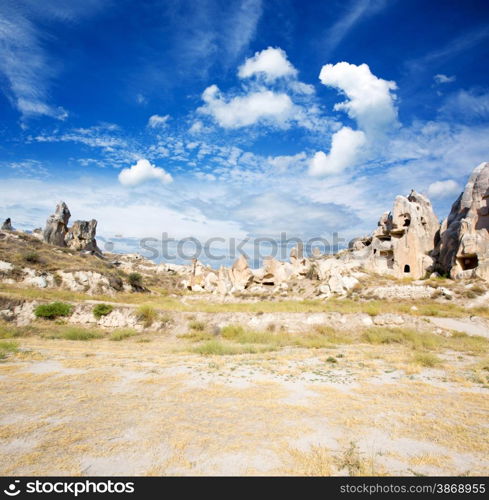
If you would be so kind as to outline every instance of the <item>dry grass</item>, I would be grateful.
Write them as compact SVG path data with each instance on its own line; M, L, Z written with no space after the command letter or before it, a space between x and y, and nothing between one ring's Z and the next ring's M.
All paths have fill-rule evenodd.
M0 360L6 359L8 355L17 352L19 346L18 343L9 341L0 341Z

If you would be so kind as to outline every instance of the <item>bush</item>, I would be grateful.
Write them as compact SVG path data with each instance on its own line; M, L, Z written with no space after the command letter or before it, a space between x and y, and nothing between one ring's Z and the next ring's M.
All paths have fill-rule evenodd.
M70 304L59 302L52 302L54 303L40 305L35 309L34 313L36 317L41 318L50 319L54 319L61 316L69 316L72 312L72 307Z
M138 320L143 322L144 326L147 327L151 326L157 318L158 314L156 310L152 306L146 305L142 305L137 309L136 314Z
M29 263L40 263L41 261L41 259L38 253L34 251L32 251L23 255L23 260Z
M113 311L113 306L109 304L97 304L93 309L93 314L96 319L100 319L103 316L105 316L109 314Z
M143 278L141 274L136 272L135 272L128 274L128 281L131 286L136 288L138 287L142 287L143 283Z

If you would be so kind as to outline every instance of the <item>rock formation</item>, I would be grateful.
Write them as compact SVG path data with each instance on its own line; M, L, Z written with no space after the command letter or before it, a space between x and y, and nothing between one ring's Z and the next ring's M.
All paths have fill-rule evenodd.
M60 202L56 207L55 213L48 218L46 224L43 235L43 238L46 243L62 247L66 246L65 239L68 229L68 222L71 214L65 202Z
M444 220L440 232L440 242L436 252L439 270L453 278L479 277L489 281L489 163L485 162L475 168L468 181L463 192L453 205L448 218Z
M439 229L439 223L429 200L424 196L412 190L408 197L400 196L396 197L392 211L382 215L377 228L371 236L366 238L358 238L350 244L350 250L355 258L364 260L365 269L382 274L390 274L400 278L405 277L419 279L434 268L434 259L430 254L434 250Z
M246 289L253 281L254 274L249 267L248 262L245 256L241 255L234 263L231 269L230 277L232 284L234 290L240 291Z
M7 218L4 222L1 227L1 231L2 230L12 231L13 229L10 218Z
M68 229L68 224L71 214L65 202L61 202L57 205L55 213L48 218L46 224L43 234L43 241L49 244L64 247L68 247L78 251L88 251L98 255L102 254L97 245L95 237L96 235L97 221L93 219L90 221L75 221L72 227Z
M93 219L90 221L75 221L72 226L68 231L65 237L65 242L68 247L78 251L88 251L101 254L101 252L97 245L95 237L96 235L97 221Z

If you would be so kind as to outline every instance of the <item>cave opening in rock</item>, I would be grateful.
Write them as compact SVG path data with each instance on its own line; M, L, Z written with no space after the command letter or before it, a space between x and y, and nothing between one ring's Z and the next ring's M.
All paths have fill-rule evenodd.
M458 261L462 269L463 270L467 270L474 269L478 267L478 256L475 254L471 255L467 255L460 257L457 258Z
M406 264L404 267L404 273L410 273L410 266Z

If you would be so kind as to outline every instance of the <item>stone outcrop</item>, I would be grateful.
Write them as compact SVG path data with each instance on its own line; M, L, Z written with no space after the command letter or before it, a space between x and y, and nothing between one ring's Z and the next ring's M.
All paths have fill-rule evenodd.
M434 268L434 260L431 255L437 243L437 237L439 229L439 223L429 200L424 196L412 190L408 197L400 196L396 197L392 211L382 215L377 228L370 237L358 238L350 243L350 251L354 258L362 260L365 269L382 274L390 274L399 278L406 277L417 279L421 278Z
M68 231L65 237L65 242L68 247L78 251L88 251L101 254L101 252L97 245L95 237L96 235L97 221L93 219L90 221L75 221L72 226Z
M71 214L65 202L60 202L56 207L55 213L48 218L46 224L43 234L43 240L47 243L53 245L64 247L66 246L65 240L68 230L68 222Z
M241 291L249 287L249 286L253 281L254 276L251 270L248 265L248 261L244 255L241 255L234 263L229 274L230 274L231 283L234 290Z
M440 232L440 241L436 254L440 271L455 279L477 277L489 281L489 163L485 162L475 168L470 177L463 192L453 205L448 218L444 220Z
M13 229L10 218L7 218L3 223L1 227L1 230L12 231Z
M103 254L98 247L95 237L96 235L97 221L93 219L89 221L82 221L78 220L74 222L73 226L69 229L68 224L71 214L65 202L60 202L56 207L55 213L48 218L42 236L43 241L49 244L62 247L68 247L74 250L81 251L86 251L100 256Z

